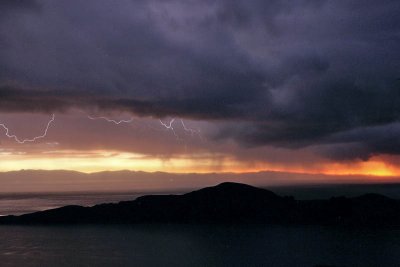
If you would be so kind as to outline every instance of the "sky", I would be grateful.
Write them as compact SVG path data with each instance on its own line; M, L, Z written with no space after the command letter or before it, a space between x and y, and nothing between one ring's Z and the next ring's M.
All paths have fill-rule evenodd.
M357 175L366 180L396 180L400 173L400 40L400 2L395 0L336 1L232 0L179 1L169 0L89 0L85 1L69 0L1 0L0 5L0 172L27 170L69 170L87 173L125 170L151 172L193 173L230 173L277 172L294 174L339 176Z

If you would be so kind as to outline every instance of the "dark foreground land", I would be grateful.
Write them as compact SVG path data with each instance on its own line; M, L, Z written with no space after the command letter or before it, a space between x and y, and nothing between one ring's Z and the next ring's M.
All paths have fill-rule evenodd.
M335 225L358 226L400 226L400 201L376 194L367 194L357 197L350 198L342 197L334 197L327 200L296 200L292 197L283 197L267 190L237 183L222 183L222 184L181 195L155 195L143 196L131 201L125 201L115 204L102 204L91 207L73 206L67 206L60 208L18 216L6 216L0 218L0 224L102 224L121 223L125 224L154 223L248 223L294 225Z

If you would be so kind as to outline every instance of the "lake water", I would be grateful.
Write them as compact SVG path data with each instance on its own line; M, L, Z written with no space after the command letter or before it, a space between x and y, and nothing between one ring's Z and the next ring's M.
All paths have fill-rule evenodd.
M360 230L317 227L245 226L221 226L159 225L146 226L142 225L130 226L126 225L93 226L0 226L0 266L167 266L314 266L321 264L336 266L400 266L400 230Z
M124 192L106 193L100 192L82 192L78 193L52 193L48 194L44 193L14 193L0 194L0 216L11 215L16 215L60 207L68 205L74 205L91 206L103 203L113 203L126 200L132 200L144 194L150 194L148 193L140 193L134 192L130 193Z

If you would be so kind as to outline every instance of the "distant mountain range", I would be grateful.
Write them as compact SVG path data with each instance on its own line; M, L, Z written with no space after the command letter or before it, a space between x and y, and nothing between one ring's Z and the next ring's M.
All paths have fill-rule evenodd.
M153 195L143 196L131 201L126 201L114 204L102 204L91 207L70 206L17 216L6 216L0 218L0 224L71 224L88 223L92 224L125 223L251 223L276 224L302 224L327 225L378 226L400 226L400 201L376 194L367 194L357 197L350 198L342 197L335 197L325 200L296 200L292 197L282 197L268 190L237 183L223 183L213 187L209 187L181 195Z
M116 171L107 171L91 173L63 170L18 170L20 171L0 172L0 194L29 193L61 193L66 192L70 193L77 192L131 192L147 194L154 193L182 193L218 184L227 181L242 183L247 183L251 185L270 189L281 195L293 195L300 199L328 198L339 194L350 197L361 195L368 192L374 192L400 200L400 177L379 177L356 175L329 175L266 171L242 173L177 173L130 171L126 170Z

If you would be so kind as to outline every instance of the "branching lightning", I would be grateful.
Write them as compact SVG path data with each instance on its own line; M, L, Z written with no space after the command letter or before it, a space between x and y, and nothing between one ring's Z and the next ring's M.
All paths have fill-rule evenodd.
M22 139L16 135L10 133L10 129L3 123L0 123L0 127L4 129L5 134L8 138L12 139L19 144L31 143L41 139L45 138L49 129L55 120L55 114L52 115L46 126L42 135L36 136L32 138ZM113 119L103 116L99 116L97 117L86 114L87 118L91 120L103 120L107 122L112 123L116 125L125 124L129 124L133 122L134 118L132 117L128 119L123 119L119 120ZM159 120L160 124L167 130L172 132L175 137L179 142L183 140L178 133L174 127L177 121L177 118L173 118L167 122L163 122L160 118ZM203 140L199 130L197 130L187 127L185 123L182 119L179 119L180 124L183 126L179 127L185 132L192 136L196 135Z
M182 126L185 131L189 133L193 136L194 135L198 135L200 139L202 139L203 141L201 134L200 135L200 130L195 130L191 128L189 128L187 127L182 119L180 119Z
M91 120L104 120L110 123L117 125L124 123L128 124L133 122L133 118L127 119L117 120L113 119L103 116L96 117L86 114L87 118ZM177 140L182 140L178 134L174 127L174 123L176 122L176 118L172 118L169 122L166 123L159 119L160 124L166 129L171 131ZM182 119L180 119L181 124L184 131L190 134L191 136L198 135L201 140L202 138L200 134L200 130L196 130L191 128L188 128Z
M176 120L177 119L173 118L168 122L170 123L164 123L161 119L159 120L162 126L166 128L167 130L171 130L175 137L179 140L181 139L177 133L173 125ZM191 135L191 136L198 135L201 140L202 138L202 137L200 133L200 130L197 130L187 127L182 118L180 120L182 127L183 130Z
M55 120L55 114L52 114L51 118L48 122L46 126L42 135L36 136L32 138L24 139L19 138L17 135L10 133L10 129L4 123L0 123L0 127L4 129L6 137L12 139L19 144L23 144L38 141L36 140L42 139L46 137L49 129ZM90 114L85 114L88 119L93 120L103 120L107 122L112 123L116 125L125 124L129 124L133 122L135 118L131 117L130 119L123 119L119 120L113 119L103 116L97 116L99 117L88 115ZM167 122L163 122L160 118L159 120L160 124L167 130L172 132L175 138L179 141L183 140L178 133L174 127L177 121L177 118L173 118ZM181 125L181 129L192 136L197 135L201 140L202 138L199 130L197 130L187 127L183 119L179 119ZM158 130L155 127L154 130Z
M177 139L178 140L180 139L175 130L173 126L173 124L175 120L175 118L172 118L168 124L164 123L160 118L159 120L162 126L164 126L167 130L171 130L174 135Z
M50 120L48 122L43 134L32 138L30 139L21 139L16 136L16 135L8 133L10 132L8 127L5 125L6 124L0 123L0 127L1 127L7 132L5 133L8 138L13 139L18 143L20 144L24 144L30 142L34 142L38 140L39 139L45 138L50 127L54 121L55 119L55 114L52 114L52 116Z

